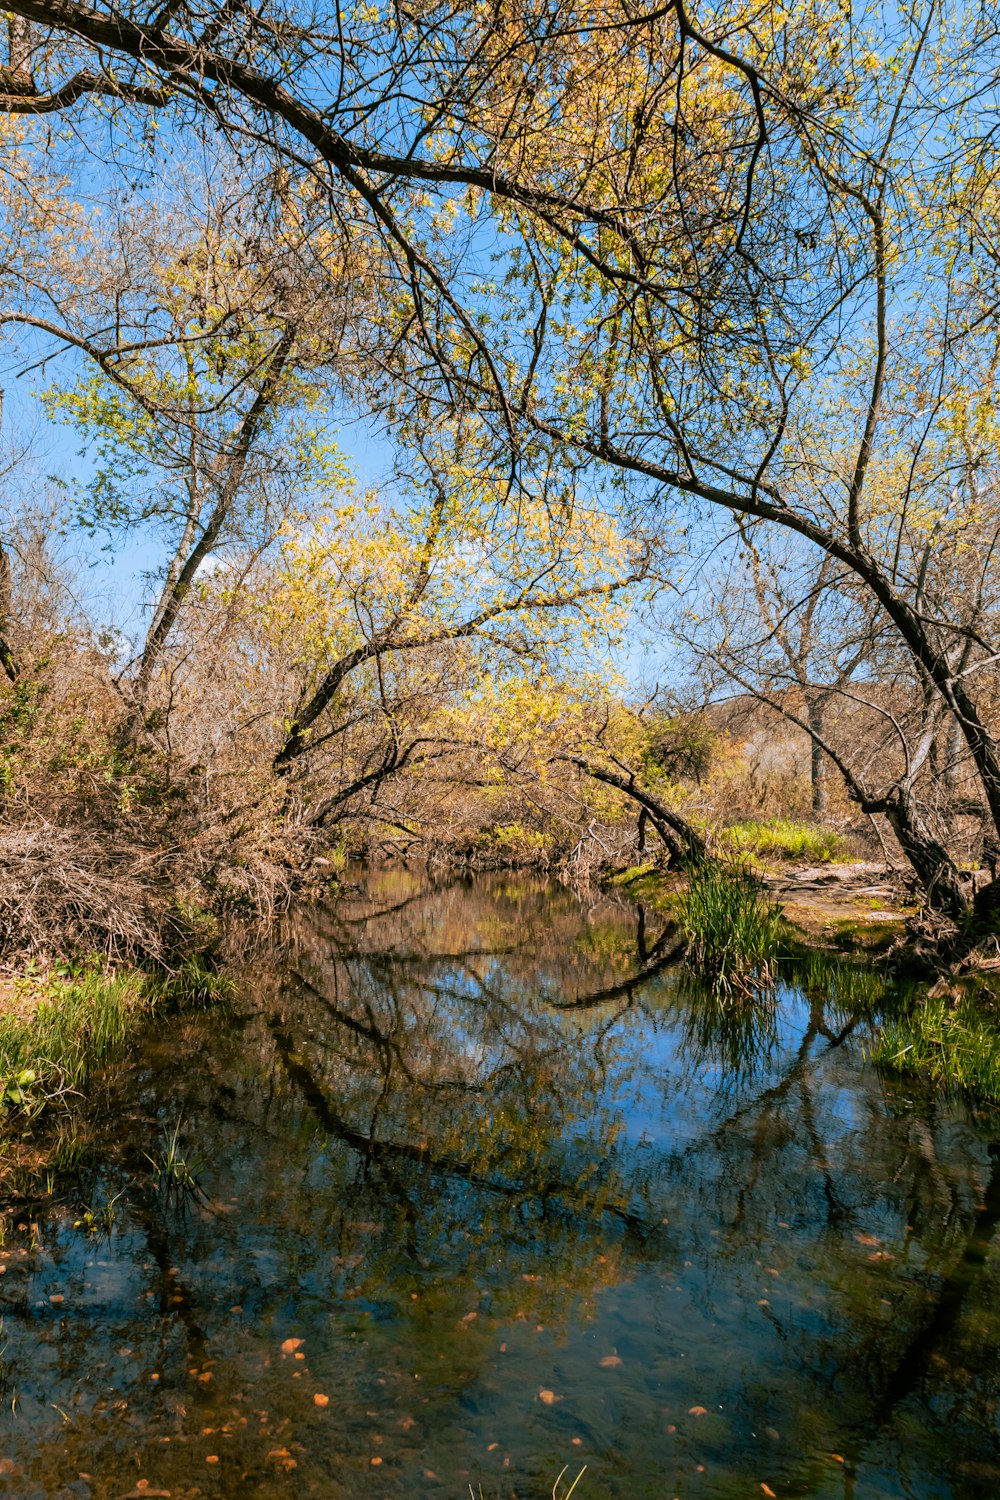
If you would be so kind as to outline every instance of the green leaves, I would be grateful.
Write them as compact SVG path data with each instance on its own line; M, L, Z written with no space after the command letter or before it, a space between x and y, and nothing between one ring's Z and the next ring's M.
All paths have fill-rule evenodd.
M36 1084L38 1076L34 1069L29 1068L9 1075L5 1078L0 1078L0 1109L15 1109L32 1113L39 1103L32 1093L32 1086Z

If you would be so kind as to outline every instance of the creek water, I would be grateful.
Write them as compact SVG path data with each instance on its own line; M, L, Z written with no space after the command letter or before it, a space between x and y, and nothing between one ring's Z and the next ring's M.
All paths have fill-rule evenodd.
M496 876L448 884L400 870L365 874L341 900L297 914L275 963L249 962L233 1004L155 1021L98 1081L72 1123L88 1144L68 1192L11 1217L0 1261L0 1494L33 1497L434 1497L563 1496L582 1469L576 1500L718 1497L994 1497L1000 1490L1000 1127L997 1118L876 1071L864 1058L878 988L864 974L816 963L757 1004L722 1005L664 964L668 943L652 916L602 898L586 903L553 883ZM101 1228L73 1221L115 1200ZM176 1172L162 1171L173 1140Z

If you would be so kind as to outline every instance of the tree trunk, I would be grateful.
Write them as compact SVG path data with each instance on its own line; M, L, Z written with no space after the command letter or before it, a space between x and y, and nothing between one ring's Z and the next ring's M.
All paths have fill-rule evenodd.
M18 665L7 639L12 606L12 586L10 562L2 543L0 543L0 667L12 683L16 683L18 676Z
M826 760L820 743L823 735L823 703L809 694L806 705L808 722L811 735L810 757L811 807L814 814L821 815L826 812L828 803L827 774Z
M905 792L899 791L885 807L885 813L902 849L922 884L929 906L959 921L969 909L968 893L958 870L944 846L933 834Z
M154 674L186 598L194 583L200 567L216 545L234 506L256 438L274 402L297 335L296 327L286 327L271 354L269 365L252 404L241 424L212 510L200 534L184 556L178 551L173 561L153 620L148 631L138 669L131 685L133 703L117 735L119 748L126 748L135 741L144 723ZM182 542L190 542L192 529L189 519Z
M552 757L553 761L564 761L576 766L592 778L617 789L637 803L646 813L676 863L680 865L698 864L707 857L707 846L704 838L693 826L654 795L638 784L633 773L625 774L609 770L578 755L563 754Z

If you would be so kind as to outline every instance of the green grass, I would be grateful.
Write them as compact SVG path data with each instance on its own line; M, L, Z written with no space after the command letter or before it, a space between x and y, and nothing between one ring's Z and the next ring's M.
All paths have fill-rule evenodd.
M96 1235L103 1234L109 1238L118 1220L119 1212L117 1205L124 1196L124 1189L120 1193L102 1203L82 1209L81 1217L74 1221L74 1227Z
M26 976L15 983L13 1007L0 1015L0 1090L6 1110L32 1114L46 1102L70 1091L80 1091L91 1069L124 1042L136 1017L151 1008L146 977L136 972L110 976L93 967L77 975Z
M849 861L852 855L844 838L831 829L787 819L779 819L768 822L748 821L733 824L718 834L718 846L738 855L748 855L766 859L789 860L804 860L814 863L827 863Z
M707 863L691 871L687 889L677 900L679 923L687 946L687 965L708 981L716 992L727 994L751 994L772 986L779 952L783 943L784 927L780 909L763 898L758 883L745 869Z
M620 887L627 888L653 874L657 873L658 867L654 861L648 861L641 864L627 867L612 874L606 878L605 883L610 889Z
M894 1071L919 1074L940 1085L944 1085L988 1101L1000 1103L1000 1017L995 1008L987 1008L970 999L946 997L927 998L897 1017L882 1024L870 1055L875 1064Z
M233 980L227 975L209 966L200 955L193 955L183 961L177 970L148 978L147 985L155 999L186 1008L215 1005L231 999L235 991Z
M94 959L46 974L29 972L16 979L8 1007L0 1012L0 1119L12 1114L31 1115L68 1093L82 1091L90 1072L125 1042L137 1019L160 1004L203 1005L230 997L232 981L208 968L201 958L186 959L175 972L150 974L135 970L109 974Z
M182 1147L180 1137L181 1122L179 1118L173 1131L164 1137L161 1150L154 1156L147 1155L155 1179L165 1190L168 1196L174 1193L198 1194L199 1189L199 1176L208 1162L198 1149L186 1152Z

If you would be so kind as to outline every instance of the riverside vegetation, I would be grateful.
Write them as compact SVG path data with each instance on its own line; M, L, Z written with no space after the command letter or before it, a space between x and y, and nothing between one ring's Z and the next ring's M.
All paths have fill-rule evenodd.
M1000 1225L1000 316L999 31L986 0L763 7L741 0L517 0L517 4L10 0L0 35L0 1486L20 1495L260 1494L602 1496L894 1493L965 1500L998 1487L996 1234Z

